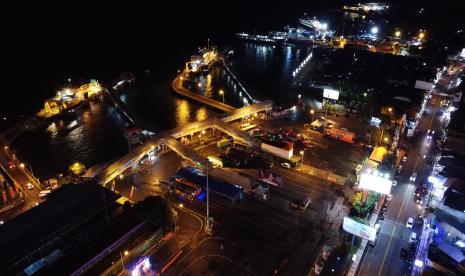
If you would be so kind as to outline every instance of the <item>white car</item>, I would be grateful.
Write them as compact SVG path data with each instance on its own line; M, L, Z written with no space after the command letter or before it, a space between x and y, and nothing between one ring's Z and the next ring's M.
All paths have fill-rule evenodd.
M409 217L407 222L406 226L408 229L412 229L413 227L413 223L414 221L412 217Z
M397 186L397 180L393 180L392 182L392 186Z
M413 172L410 178L410 181L413 182L417 181L416 180L417 174L415 171L414 174Z
M392 194L389 194L386 198L387 201L391 201L392 199Z
M281 163L281 166L288 169L292 167L291 166L289 163L283 162L285 163Z
M403 156L402 159L403 164L404 163L407 162L407 156Z
M34 189L34 185L31 183L27 183L26 185L29 190L30 190Z

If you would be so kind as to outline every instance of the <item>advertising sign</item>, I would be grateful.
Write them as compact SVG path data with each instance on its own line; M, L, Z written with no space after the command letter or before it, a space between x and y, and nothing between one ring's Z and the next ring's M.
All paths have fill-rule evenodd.
M155 275L154 271L151 269L151 265L150 261L148 257L146 257L135 266L131 271L131 276L142 276Z
M415 84L415 88L429 91L430 90L433 88L433 83L419 80L416 80Z
M372 117L370 121L370 124L375 127L379 127L381 122L381 119L376 117Z
M282 185L282 176L271 171L262 169L262 170L259 171L259 180L273 186L278 186L278 187Z
M383 194L390 194L390 193L392 182L391 180L380 175L376 175L371 173L362 173L361 175L359 187L365 189Z
M339 91L331 89L324 89L323 93L323 97L326 98L332 99L334 100L338 100L339 96Z
M344 217L343 224L343 228L345 231L355 235L373 242L376 238L376 230L375 228L356 221L347 217Z

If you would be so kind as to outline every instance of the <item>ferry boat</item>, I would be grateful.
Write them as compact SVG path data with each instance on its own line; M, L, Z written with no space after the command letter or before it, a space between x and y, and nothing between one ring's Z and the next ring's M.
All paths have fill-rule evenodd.
M344 5L342 8L343 11L355 13L361 13L365 14L374 13L384 13L388 11L389 9L389 5L385 3L377 2L371 2L367 3L360 4L362 3L360 3L354 6Z
M284 32L271 32L267 35L261 35L249 34L242 32L244 33L237 33L236 35L239 39L252 42L259 43L267 44L276 45L282 44L286 39L288 37L286 37Z

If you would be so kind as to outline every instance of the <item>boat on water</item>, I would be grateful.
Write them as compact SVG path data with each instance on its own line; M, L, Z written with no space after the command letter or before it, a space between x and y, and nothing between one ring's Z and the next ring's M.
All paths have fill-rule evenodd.
M237 33L236 35L239 39L256 43L275 45L277 45L281 44L285 42L287 37L286 36L284 32L271 32L267 35L261 35L249 34L242 32L244 33Z
M384 13L388 11L389 9L389 5L385 3L377 2L371 2L367 3L362 3L364 4L358 3L358 4L354 6L344 5L341 10L348 12L365 14L374 13Z

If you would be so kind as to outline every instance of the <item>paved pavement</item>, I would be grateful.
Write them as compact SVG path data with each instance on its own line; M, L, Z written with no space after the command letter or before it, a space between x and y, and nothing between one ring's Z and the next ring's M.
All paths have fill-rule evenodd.
M408 150L408 159L401 174L401 179L396 187L392 190L393 198L389 205L386 215L385 222L377 243L374 248L368 248L358 274L362 276L367 275L410 275L410 265L401 260L399 255L401 248L408 248L408 242L412 230L406 228L406 223L409 217L415 217L424 212L414 201L413 196L416 186L422 183L426 180L428 171L428 166L422 156L428 153L429 147L425 146L426 136L425 134L428 129L437 130L440 125L440 117L439 112L435 112L436 106L429 105L426 109L428 115L423 118L418 128L421 134L417 140L413 139L413 143ZM410 183L409 178L414 171L418 173L415 183ZM415 224L413 231L420 233L422 225Z
M265 202L247 197L236 205L230 201L213 193L210 194L210 212L214 220L213 235L239 247L247 253L207 257L203 255L218 255L216 251L210 252L202 247L198 250L201 234L194 239L189 239L188 235L180 235L186 229L182 225L172 243L178 244L160 249L156 261L162 265L181 250L179 259L172 265L175 272L171 272L171 268L166 272L176 274L181 272L179 267L186 268L182 259L192 249L193 271L184 273L194 273L200 271L216 271L209 267L211 259L220 265L214 267L219 271L239 273L242 266L257 274L269 273L277 269L283 275L301 275L306 273L319 251L318 248L327 240L337 238L340 225L349 208L343 205L347 201L342 195L341 186L303 172L275 166L270 170L283 176L283 187L271 187L269 200ZM123 179L115 180L116 190L137 202L150 194L163 194L161 182L168 182L180 165L181 159L173 151L159 157L151 168L132 174L125 172ZM206 213L205 199L191 202L183 202L185 209L192 211L194 216L201 217ZM313 200L305 212L289 208L289 202L296 199L302 199L308 196ZM258 178L258 169L233 169L239 173L253 179ZM215 144L198 149L202 155L218 154ZM253 258L258 255L258 261Z

